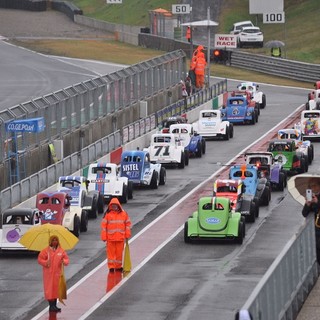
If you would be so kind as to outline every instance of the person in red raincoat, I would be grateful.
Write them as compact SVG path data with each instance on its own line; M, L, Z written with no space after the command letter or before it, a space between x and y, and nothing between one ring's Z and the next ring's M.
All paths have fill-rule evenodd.
M39 253L38 258L38 262L43 268L43 276L44 294L45 298L49 303L49 311L60 312L62 309L57 307L57 300L59 297L59 287L60 277L63 270L63 266L67 266L69 263L69 258L66 252L60 247L59 240L58 236L54 235L49 238L49 246L44 249Z
M124 244L126 240L131 236L131 221L129 216L126 211L124 211L117 198L112 198L108 206L108 208L101 223L101 240L106 242L106 251L108 262L108 267L110 272L119 271L123 271L122 263L123 257Z

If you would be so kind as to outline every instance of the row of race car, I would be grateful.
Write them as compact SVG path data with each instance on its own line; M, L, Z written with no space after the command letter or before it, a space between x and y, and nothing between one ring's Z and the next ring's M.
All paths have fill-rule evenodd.
M37 195L35 208L9 209L1 214L0 250L26 249L17 242L27 229L34 225L46 223L56 223L64 226L78 237L88 229L88 222L90 218L94 219L104 212L105 204L113 197L117 197L122 204L133 198L133 192L136 185L155 189L166 183L166 166L175 166L181 169L188 165L190 157L201 158L206 151L206 140L216 138L226 141L234 137L234 123L257 124L261 109L266 108L266 96L258 90L259 86L251 82L239 84L238 90L233 91L222 108L218 109L201 110L197 122L190 124L185 116L170 117L162 121L160 130L151 136L150 145L142 150L131 150L122 152L120 164L100 162L93 163L83 170L83 176L63 176L59 178L56 192L42 192ZM206 237L235 238L242 242L245 232L245 220L253 222L259 214L259 205L268 205L271 198L271 190L282 190L286 185L287 173L306 172L313 158L313 147L304 141L297 125L294 132L283 130L279 135L279 139L270 144L268 152L261 154L247 154L247 163L245 167L238 165L230 169L230 180L216 182L214 188L214 197L208 197L198 212L193 214L192 221L186 223L185 240ZM222 210L232 222L231 226L238 225L233 231L221 228L225 224L213 215L217 205L220 217ZM202 211L209 216L210 224L213 229L204 228L209 233L202 235L200 217ZM220 198L227 195L221 191L223 186L234 190L228 193L228 205L219 206ZM253 161L260 157L261 162L258 167ZM277 151L276 146L291 149ZM218 233L212 230L220 230Z
M283 191L287 184L287 176L306 172L314 157L314 147L310 140L318 137L316 133L305 129L306 110L301 115L301 122L295 124L293 128L287 128L278 131L277 138L270 141L266 151L248 152L244 155L245 164L232 166L229 171L229 179L219 179L214 182L213 195L201 198L198 203L198 209L186 220L184 228L184 241L188 243L199 240L233 240L237 243L242 243L245 236L245 222L254 222L259 215L259 207L268 205L271 198L271 191ZM303 126L304 131L300 130Z

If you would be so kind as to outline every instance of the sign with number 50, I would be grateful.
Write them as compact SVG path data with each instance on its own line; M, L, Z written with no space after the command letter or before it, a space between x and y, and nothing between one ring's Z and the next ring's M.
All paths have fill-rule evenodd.
M191 12L191 8L189 4L173 4L172 7L172 13L175 14L189 14Z

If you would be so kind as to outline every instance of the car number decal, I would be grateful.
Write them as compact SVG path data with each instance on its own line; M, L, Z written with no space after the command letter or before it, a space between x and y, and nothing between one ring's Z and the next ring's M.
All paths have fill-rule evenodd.
M155 153L155 156L159 156L161 152L162 157L163 156L168 156L170 155L169 150L170 146L156 146L153 148L157 149ZM163 151L163 152L160 151L164 150Z

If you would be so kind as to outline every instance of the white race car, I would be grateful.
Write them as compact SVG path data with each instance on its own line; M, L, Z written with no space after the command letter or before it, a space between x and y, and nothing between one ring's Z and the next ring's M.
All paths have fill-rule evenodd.
M41 218L42 212L36 208L13 208L5 210L3 213L0 213L0 250L26 250L28 249L19 243L20 238L31 228L41 224Z
M320 137L320 110L305 110L301 112L301 118L300 122L295 124L294 127L296 129L300 129L302 134L302 139L304 140L317 139L317 141Z
M104 207L103 197L98 191L94 190L88 191L88 180L83 176L60 176L58 183L58 191L65 192L69 194L72 198L70 201L70 211L76 212L78 216L82 217L82 210L86 211L89 217L93 218L97 218L99 213L103 213Z
M120 177L118 174L118 166L113 163L105 163L98 162L89 165L87 177L89 181L88 190L91 191L95 190L100 192L103 196L105 202L109 202L112 197L117 197L121 203L127 203L127 200L133 198L133 184L129 181L127 177Z
M180 142L185 148L185 152L188 153L189 156L202 157L202 154L205 154L206 150L206 142L204 138L200 135L199 134L194 132L192 124L185 123L181 123L179 124L172 124L169 129L171 134L172 133L175 135L176 141Z
M188 164L188 160L186 155L184 146L176 140L174 134L166 133L157 133L152 135L151 139L151 143L149 147L144 149L149 152L150 156L150 161L160 163L164 165L178 165L179 168L184 168Z
M254 82L242 82L236 87L240 90L245 90L250 91L253 97L253 101L259 103L260 109L264 109L266 106L266 96L263 92L259 91L259 84L258 84Z
M199 113L199 118L197 122L193 123L193 128L195 132L203 137L208 139L213 138L221 138L225 140L228 140L233 137L233 124L228 121L222 120L221 115L221 110L216 110L210 109L208 110L201 110Z
M282 129L278 131L278 139L287 139L294 140L297 150L298 151L302 152L307 158L308 159L308 163L311 164L314 158L314 147L312 143L308 140L303 140L301 130L297 129Z

